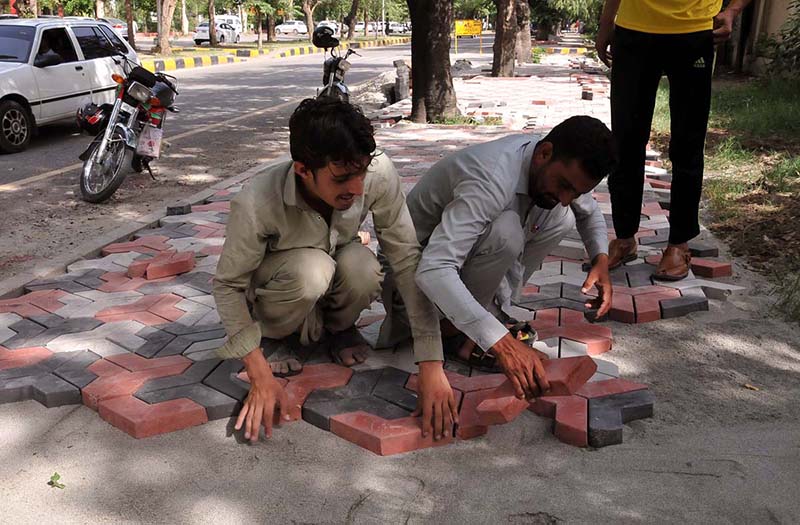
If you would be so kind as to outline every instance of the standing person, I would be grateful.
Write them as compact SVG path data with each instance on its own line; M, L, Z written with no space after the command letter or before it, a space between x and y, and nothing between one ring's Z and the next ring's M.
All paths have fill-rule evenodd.
M655 279L680 280L688 275L691 258L687 242L699 234L698 215L704 164L704 146L710 107L711 85L715 45L729 39L733 22L750 0L733 0L721 12L722 0L606 0L596 41L599 58L611 68L611 97L612 131L619 146L620 166L609 178L613 220L617 238L610 243L609 268L614 268L637 257L637 243L634 237L639 228L643 190L646 147L649 137L657 89L663 73L669 81L671 123L669 153L672 166L669 243L654 274Z

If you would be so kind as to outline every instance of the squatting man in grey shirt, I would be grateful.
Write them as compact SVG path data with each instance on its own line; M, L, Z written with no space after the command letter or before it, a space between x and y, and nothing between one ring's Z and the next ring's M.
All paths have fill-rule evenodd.
M586 116L574 116L559 124L544 138L531 134L516 135L463 149L436 163L408 195L407 202L423 252L416 273L416 283L443 314L441 329L446 352L451 349L453 358L475 365L498 365L511 381L519 397L532 397L550 388L538 353L509 333L503 311L545 259L571 229L576 226L593 264L581 289L585 292L596 286L599 296L585 306L597 309L598 318L610 310L612 295L608 266L608 243L606 222L590 192L616 166L616 153L610 130L599 120ZM434 439L446 436L453 422L457 422L457 408L440 359L419 362L420 406L432 406ZM389 278L383 294L388 314L377 346L387 346L404 338L406 333L402 304L396 298Z

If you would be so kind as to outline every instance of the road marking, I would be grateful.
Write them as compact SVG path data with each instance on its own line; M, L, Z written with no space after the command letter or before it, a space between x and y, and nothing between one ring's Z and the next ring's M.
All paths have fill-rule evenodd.
M297 105L304 97L303 97L258 110L224 121L208 125L201 128L197 128L174 136L164 137L168 141L174 141L238 122L256 116L272 111L276 111L292 105ZM16 181L8 184L0 185L0 193L10 192L18 190L24 186L78 169L82 167L82 163L75 164Z

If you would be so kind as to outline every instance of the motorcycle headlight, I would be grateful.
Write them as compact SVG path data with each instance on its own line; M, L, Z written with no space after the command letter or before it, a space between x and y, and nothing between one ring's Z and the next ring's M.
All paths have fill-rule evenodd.
M135 81L130 84L128 88L128 94L132 97L138 101L142 103L146 102L152 97L152 93L150 89L143 85Z

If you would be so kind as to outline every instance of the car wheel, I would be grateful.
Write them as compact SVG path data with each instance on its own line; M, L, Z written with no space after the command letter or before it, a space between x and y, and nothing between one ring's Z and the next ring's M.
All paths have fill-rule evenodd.
M236 43L238 44L240 41L240 35L237 35L235 40L235 44Z
M194 40L196 46L201 46L203 42L202 40Z
M29 144L34 130L34 122L29 112L24 106L13 100L7 100L0 103L0 151L7 153L15 153L25 150Z
M225 38L224 35L220 35L219 39L218 40L219 43L223 43L225 42Z

